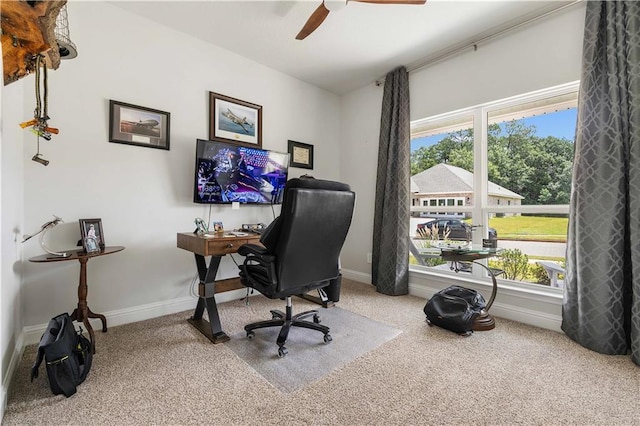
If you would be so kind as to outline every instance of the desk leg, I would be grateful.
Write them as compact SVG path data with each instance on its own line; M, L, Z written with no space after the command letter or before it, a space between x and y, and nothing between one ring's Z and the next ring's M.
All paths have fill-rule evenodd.
M221 324L214 295L215 293L215 279L221 258L220 256L212 256L209 266L207 268L204 256L195 254L196 263L200 280L199 287L199 297L194 314L188 321L210 340L214 343L219 343L231 340L222 330ZM202 317L205 309L207 310L209 321L207 321Z

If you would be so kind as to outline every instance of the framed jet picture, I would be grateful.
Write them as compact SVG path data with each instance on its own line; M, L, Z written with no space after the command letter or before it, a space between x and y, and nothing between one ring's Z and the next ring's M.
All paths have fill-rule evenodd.
M261 148L262 146L262 106L251 103L216 93L210 91L210 118L209 139L225 141L247 146Z
M110 142L168 150L170 149L170 113L154 109L134 105L112 100L110 100L109 137Z

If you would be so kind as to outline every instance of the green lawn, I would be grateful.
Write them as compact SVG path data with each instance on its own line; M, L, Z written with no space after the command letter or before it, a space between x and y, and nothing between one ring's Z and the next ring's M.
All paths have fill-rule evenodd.
M510 216L512 217L491 218L489 221L489 226L496 229L499 240L506 240L510 239L548 241L561 241L566 242L567 231L568 227L568 218L558 217L518 216Z

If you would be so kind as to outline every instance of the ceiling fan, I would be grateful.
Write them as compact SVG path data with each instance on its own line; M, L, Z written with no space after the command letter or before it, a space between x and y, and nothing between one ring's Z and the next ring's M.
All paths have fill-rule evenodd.
M323 0L322 4L314 11L296 37L297 40L302 40L308 36L319 27L328 15L330 11L326 7ZM347 4L350 1L375 4L398 4L421 5L425 4L427 0L346 0Z

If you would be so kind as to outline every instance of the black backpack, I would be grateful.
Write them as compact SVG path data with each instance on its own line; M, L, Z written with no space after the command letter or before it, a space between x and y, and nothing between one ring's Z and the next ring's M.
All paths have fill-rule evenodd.
M36 360L31 370L31 381L38 377L39 367L43 359L45 360L48 379L52 391L55 395L62 394L68 397L76 393L76 386L85 380L92 364L92 349L90 341L83 335L81 329L76 333L71 319L66 312L51 319L40 341Z
M474 320L486 306L483 296L476 291L459 286L453 285L434 294L425 305L424 310L429 325L436 325L462 335L467 336L473 333L473 324Z

